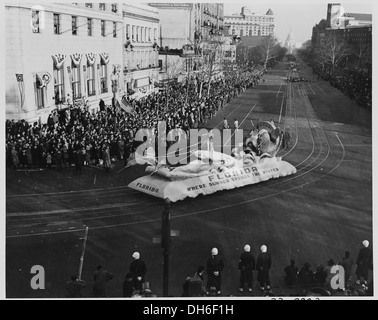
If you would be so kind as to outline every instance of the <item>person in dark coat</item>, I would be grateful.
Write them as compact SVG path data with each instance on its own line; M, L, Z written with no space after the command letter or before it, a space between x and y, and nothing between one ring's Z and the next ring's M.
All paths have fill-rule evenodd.
M253 291L253 272L255 269L255 259L252 253L250 252L251 248L248 244L244 246L244 251L241 255L239 262L240 278L240 282L239 291L242 292L244 291L244 284L247 283L248 285L248 291L251 292Z
M75 158L75 165L76 173L77 173L81 174L82 172L83 165L84 161L84 157L83 150L77 150Z
M66 287L66 293L65 297L68 298L78 298L82 297L81 289L85 288L87 285L85 281L81 280L79 280L77 275L72 275L71 278L71 280L67 282Z
M354 265L354 261L353 258L350 257L350 252L348 251L346 251L344 256L340 264L344 269L345 275L345 284L346 284L350 281L352 273L352 269Z
M372 266L372 251L369 247L369 241L365 240L363 243L364 248L360 249L356 264L357 264L356 275L357 275L357 279L356 283L359 284L361 283L361 279L363 278L363 282L366 286L368 280L369 270Z
M101 98L99 104L100 111L105 111L105 103Z
M106 286L106 282L112 279L113 279L113 274L106 270L104 270L102 266L98 266L96 272L95 270L94 276L93 291L94 297L106 297L106 289L105 291Z
M133 285L133 278L131 274L129 272L127 275L126 273L125 279L123 283L123 297L132 297L135 290L134 286Z
M224 267L224 263L222 259L218 255L218 250L217 248L213 248L211 252L212 256L208 259L207 264L207 268L208 280L207 285L208 295L212 289L213 290L212 288L215 288L217 295L221 295L221 288L222 282L221 273Z
M140 291L142 289L142 285L145 281L145 277L147 272L147 268L145 262L140 259L140 253L138 252L134 252L132 256L134 260L130 265L129 270L131 275L133 279L133 285L135 289Z
M285 279L286 285L290 287L296 283L298 274L298 268L295 264L295 260L291 259L290 261L290 265L286 266L284 269L285 275Z
M260 289L261 291L270 290L270 284L269 271L271 267L271 263L272 263L270 254L267 253L267 248L265 245L261 246L261 252L258 256L256 265L256 269L258 272L257 280L260 284Z
M303 266L299 273L299 278L301 285L306 286L310 286L314 284L314 273L311 268L311 266L307 261Z

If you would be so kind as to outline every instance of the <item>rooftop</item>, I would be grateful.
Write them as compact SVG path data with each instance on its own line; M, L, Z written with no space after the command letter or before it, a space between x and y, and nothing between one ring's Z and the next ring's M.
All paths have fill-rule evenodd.
M372 21L372 14L368 14L354 13L345 13L344 16L346 17L350 17L356 19L354 20L365 21Z

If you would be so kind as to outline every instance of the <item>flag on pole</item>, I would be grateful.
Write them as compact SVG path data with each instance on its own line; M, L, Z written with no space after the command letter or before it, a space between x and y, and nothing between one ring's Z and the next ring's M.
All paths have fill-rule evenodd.
M130 114L133 114L134 112L134 108L127 103L129 102L127 102L122 99L118 101L120 105L121 108L125 111Z
M21 109L24 110L25 94L25 88L24 83L23 74L16 74L16 77L20 94Z

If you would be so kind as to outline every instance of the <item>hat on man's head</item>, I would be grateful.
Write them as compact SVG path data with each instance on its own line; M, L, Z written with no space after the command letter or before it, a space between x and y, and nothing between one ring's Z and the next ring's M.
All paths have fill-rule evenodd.
M132 256L135 260L136 258L136 260L140 258L140 253L138 252L134 252Z
M335 261L332 259L331 259L327 262L329 266L330 264L331 266L335 265Z

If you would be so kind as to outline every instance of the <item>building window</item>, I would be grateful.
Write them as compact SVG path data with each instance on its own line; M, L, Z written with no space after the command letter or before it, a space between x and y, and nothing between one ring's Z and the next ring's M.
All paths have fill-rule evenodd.
M126 40L130 40L130 25L126 25L126 31L125 29L126 33L125 31L126 36Z
M136 42L139 42L139 38L140 40L139 35L140 37L139 32L140 32L139 29L140 29L137 25L136 30Z
M47 97L46 86L42 86L42 85L38 77L39 76L36 76L36 80L34 84L35 90L36 105L38 109L44 108L46 105Z
M62 103L65 101L64 84L64 74L63 70L65 69L61 68L59 69L54 66L53 74L54 76L54 94L55 104L57 105Z
M72 16L72 35L77 35L78 28L77 27L77 18L76 16Z
M94 78L95 72L95 64L91 64L93 65L87 65L87 92L88 96L93 96L96 94L95 89L95 76Z
M135 41L135 27L133 24L132 29L132 41Z
M32 22L33 30L32 28L33 33L39 33L41 32L40 25L40 15L39 11L33 10L32 13Z
M105 22L106 24L105 20L101 20L101 34L104 38L106 36L105 31Z
M106 4L104 3L99 3L99 10L105 11L106 9Z
M149 41L151 42L152 41L151 37L151 33L152 29L150 28L149 27L148 40Z
M93 6L92 3L85 3L85 7L90 8L94 7Z
M116 38L117 36L117 23L115 22L113 22L113 37Z
M92 36L92 19L88 18L87 21L88 36Z
M72 77L72 83L71 81L72 86L73 100L75 100L79 98L81 98L81 92L80 73L80 68L74 64L73 63L71 67Z
M101 89L101 93L106 93L108 92L107 77L107 66L106 64L102 62L100 66L100 79Z
M117 13L118 11L118 7L116 3L112 3L114 4L111 4L111 10L112 12Z
M58 14L53 14L54 28L54 34L59 34L61 33L60 26L60 15Z
M157 40L157 30L158 29L154 28L154 40Z

